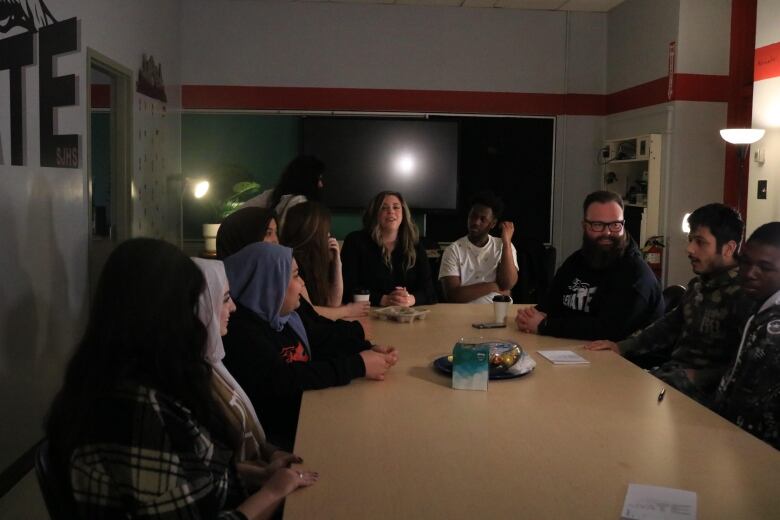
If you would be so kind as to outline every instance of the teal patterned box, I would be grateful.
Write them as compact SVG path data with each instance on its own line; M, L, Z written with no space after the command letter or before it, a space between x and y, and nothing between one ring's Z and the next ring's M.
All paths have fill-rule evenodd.
M489 345L476 340L461 339L454 348L453 353L453 369L452 384L454 389L471 390L479 390L486 391L488 386L489 372L488 362L490 351Z

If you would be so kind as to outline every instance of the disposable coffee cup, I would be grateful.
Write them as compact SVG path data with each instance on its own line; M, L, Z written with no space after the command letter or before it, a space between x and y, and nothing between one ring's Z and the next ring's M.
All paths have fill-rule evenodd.
M510 297L506 295L497 295L493 297L493 304L495 320L495 323L505 323L507 314L508 307L511 301Z
M357 290L353 295L353 302L365 302L369 301L370 297L370 294L368 290Z

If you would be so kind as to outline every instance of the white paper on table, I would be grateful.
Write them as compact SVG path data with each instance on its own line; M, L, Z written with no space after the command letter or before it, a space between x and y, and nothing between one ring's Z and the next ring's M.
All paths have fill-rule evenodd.
M572 351L566 350L539 350L536 352L554 364L589 364L590 362L586 359Z
M629 484L620 520L695 520L697 515L697 496L695 492L671 488L637 484Z

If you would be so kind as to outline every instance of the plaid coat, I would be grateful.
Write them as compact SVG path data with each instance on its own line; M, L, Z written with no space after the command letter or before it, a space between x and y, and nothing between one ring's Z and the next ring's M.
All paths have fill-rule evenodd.
M190 411L179 402L148 387L134 385L113 394L101 429L89 442L74 450L69 463L70 484L81 517L93 519L112 518L191 519L245 519L244 514L229 510L240 503L246 495L234 470L232 450L212 440L208 432L195 421Z

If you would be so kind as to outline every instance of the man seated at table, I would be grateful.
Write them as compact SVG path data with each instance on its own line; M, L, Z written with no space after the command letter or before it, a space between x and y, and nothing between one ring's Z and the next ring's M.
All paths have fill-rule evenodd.
M740 287L738 276L737 256L744 226L739 213L723 204L713 203L697 209L688 218L690 229L687 253L696 277L689 282L688 289L677 307L638 334L621 342L597 341L585 346L590 350L611 350L629 357L667 351L670 359L655 369L651 373L692 397L702 400L711 397L724 371L733 358L745 322L753 306Z
M756 229L747 242L739 259L739 271L743 291L759 305L758 311L749 318L735 360L721 381L715 399L714 409L723 416L745 430L780 450L780 222L771 222Z
M503 209L503 202L491 192L481 192L472 199L468 220L468 234L449 245L443 253L439 275L446 301L454 303L491 303L494 296L500 294L508 295L518 280L518 269L516 249L511 241L514 230L513 222L500 222L500 238L488 234L497 226Z
M519 310L515 320L520 331L552 336L585 339L607 338L614 341L623 339L635 331L650 324L663 314L663 299L658 282L643 258L636 244L625 232L622 197L606 190L588 194L583 205L583 240L581 249L569 256L556 273L548 292L537 306Z

